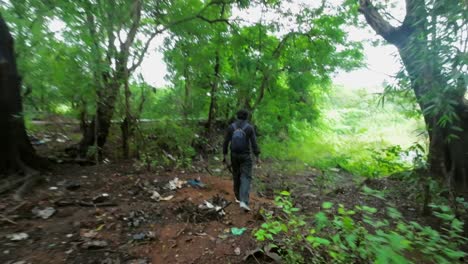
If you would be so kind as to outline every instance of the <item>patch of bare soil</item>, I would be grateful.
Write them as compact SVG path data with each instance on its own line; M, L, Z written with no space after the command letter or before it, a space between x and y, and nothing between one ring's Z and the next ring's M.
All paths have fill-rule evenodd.
M248 213L241 211L234 199L231 180L225 178L197 173L188 173L181 171L154 173L138 173L130 163L123 163L85 167L75 165L60 165L46 177L47 181L25 197L24 202L16 202L11 199L11 195L4 195L0 203L0 263L183 263L242 263L246 252L256 247L251 234L252 230L260 224L262 220L258 213L259 207L269 207L272 201L255 196L251 197L252 212ZM171 182L177 177L181 183L187 180L199 179L205 185L204 188L192 187L185 183L172 189ZM247 229L242 235L234 235L230 230L234 227Z

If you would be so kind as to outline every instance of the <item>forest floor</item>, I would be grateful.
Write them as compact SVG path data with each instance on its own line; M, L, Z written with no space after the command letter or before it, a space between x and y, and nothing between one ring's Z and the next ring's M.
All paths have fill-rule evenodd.
M37 187L20 202L13 200L11 194L4 194L0 202L0 263L16 264L39 263L95 263L100 264L135 263L245 263L250 252L259 246L251 233L264 222L261 210L274 210L273 198L277 191L289 190L301 211L311 213L319 211L323 202L328 201L344 204L347 209L361 203L378 208L385 208L386 204L380 199L370 199L361 193L362 180L335 168L334 175L324 177L324 173L311 167L299 170L291 170L286 163L267 162L254 170L254 188L251 200L252 211L248 213L241 210L235 202L228 170L223 169L220 161L196 163L189 170L179 169L148 172L137 166L135 161L129 160L91 166L82 166L75 164L56 164L45 176L45 182ZM412 191L398 181L385 178L365 181L367 186L385 192L391 191L385 201L395 204L406 217L421 222L419 210L407 198ZM222 206L223 210L200 209L206 207L206 201ZM181 183L188 180L198 180L204 184L203 188ZM267 263L250 257L247 263ZM243 234L234 234L242 230Z
M275 175L267 179L262 170L258 171L258 178L263 179L263 183L257 182L257 191L267 197L260 197L254 194L251 200L253 210L249 213L242 212L234 200L231 181L226 176L203 173L189 173L182 170L168 171L157 173L142 173L136 170L131 162L93 166L65 165L58 166L46 176L46 182L37 188L21 202L16 202L8 196L3 197L0 206L1 213L0 226L0 263L183 263L244 263L244 259L250 251L258 247L251 232L262 223L263 219L259 211L273 207L272 194L269 190L280 188L293 189L295 194L298 207L309 212L319 211L322 202L331 200L351 207L363 200L355 184L345 184L324 196L301 189L314 186L314 174L291 175L291 177ZM205 215L197 210L198 206L216 197L222 197L221 201L231 202L224 210L226 214L222 216L210 214ZM180 180L198 179L205 184L204 188L194 188L186 184L175 190L167 188L176 177ZM56 211L47 219L37 218L37 209L43 210L50 207ZM381 181L369 182L374 188L387 189L392 181ZM405 208L410 217L417 217L416 210L409 205L400 203L399 208ZM158 200L150 194L153 187L163 197L174 197L168 201ZM25 233L28 237L15 241L8 235ZM231 228L247 228L242 235L233 235ZM376 199L373 206L380 207L385 206ZM258 186L264 184L266 180L269 184L260 191ZM287 178L296 180L290 185L286 184Z
M131 163L114 165L102 165L86 167L75 165L65 165L55 168L47 177L47 182L39 187L22 202L17 202L7 197L3 197L0 207L3 217L0 229L0 263L14 263L18 261L25 263L221 263L240 263L247 251L256 248L250 232L260 223L258 208L271 206L271 201L254 195L251 200L253 210L249 213L242 212L234 200L231 181L225 178L203 174L178 171L163 173L136 173ZM225 216L197 213L197 206L217 196L231 203L224 209ZM205 184L204 188L195 188L185 185L175 191L165 187L176 177L181 180L198 179ZM54 208L54 214L47 219L43 219L34 214L34 208L45 209L49 207ZM147 189L153 188L163 197L174 196L170 201L157 201ZM231 227L248 228L242 235L232 235ZM15 242L8 235L26 233L28 237Z

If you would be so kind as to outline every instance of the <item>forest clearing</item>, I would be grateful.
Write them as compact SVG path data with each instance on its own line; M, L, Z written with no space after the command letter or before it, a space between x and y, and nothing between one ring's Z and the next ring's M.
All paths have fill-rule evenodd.
M10 264L61 263L133 264L166 263L468 263L468 79L468 6L465 1L406 0L402 1L356 0L289 1L275 0L0 0L0 262Z

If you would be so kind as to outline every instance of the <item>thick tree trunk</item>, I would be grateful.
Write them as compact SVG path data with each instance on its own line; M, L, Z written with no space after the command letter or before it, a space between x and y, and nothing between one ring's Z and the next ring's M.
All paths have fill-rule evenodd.
M451 124L451 126L456 126L462 129L463 131L454 130L449 128L441 128L437 126L429 132L430 134L429 163L432 174L437 177L443 176L442 180L446 181L446 184L458 195L468 198L468 116L468 110L466 110L456 112L461 119Z
M1 125L0 134L0 174L6 174L20 170L28 175L33 170L30 168L39 168L44 161L37 156L32 146L26 133L22 111L22 101L20 93L21 83L21 79L18 73L14 51L14 41L4 20L0 14L0 121Z
M405 40L397 45L401 59L410 77L412 87L421 110L423 114L429 137L429 151L428 160L430 171L433 177L445 182L456 194L468 197L468 108L463 98L464 94L454 91L443 93L443 88L447 85L438 66L437 59L431 56L426 39L422 38L418 31L414 30ZM446 126L440 126L439 121L441 118L441 114L432 114L429 108L433 107L427 97L428 95L433 96L439 96L454 100L457 104L454 109L457 118ZM422 61L421 58L427 58Z
M464 99L466 91L466 84L461 80L458 90L446 91L447 82L442 76L440 63L437 54L431 53L427 36L427 15L425 2L421 0L406 0L406 16L402 25L398 27L394 27L389 24L372 4L370 0L360 0L360 12L364 14L367 22L377 33L390 43L396 46L410 79L412 88L424 117L430 141L428 158L431 175L435 178L444 181L451 190L457 195L461 195L468 199L468 106ZM454 110L457 117L449 124L445 126L440 126L441 114L430 111L433 106L427 97L441 97L456 103Z

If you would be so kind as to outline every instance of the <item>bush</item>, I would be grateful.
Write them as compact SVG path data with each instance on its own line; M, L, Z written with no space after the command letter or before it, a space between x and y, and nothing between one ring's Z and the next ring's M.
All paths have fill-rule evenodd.
M139 155L142 162L140 166L144 165L149 169L153 169L158 166L167 167L173 167L186 166L190 165L192 160L196 153L193 147L198 141L202 139L195 128L187 125L183 125L171 120L161 120L156 123L148 124L142 124L145 126L140 128L141 132L137 139L137 147L140 153Z
M265 213L267 221L253 234L258 241L267 242L278 249L284 260L289 263L420 263L424 261L438 263L455 263L467 255L458 248L467 242L466 238L462 237L463 229L463 223L454 216L450 207L443 205L433 205L434 215L442 221L441 230L436 230L429 226L425 226L413 221L406 221L398 210L391 206L387 207L383 218L376 215L380 214L377 209L363 205L356 206L352 209L346 209L342 204L336 205L330 202L323 202L322 210L311 217L301 214L298 208L293 207L293 202L289 193L284 191L275 198L275 205L282 209L280 214ZM367 188L368 193L377 192Z

